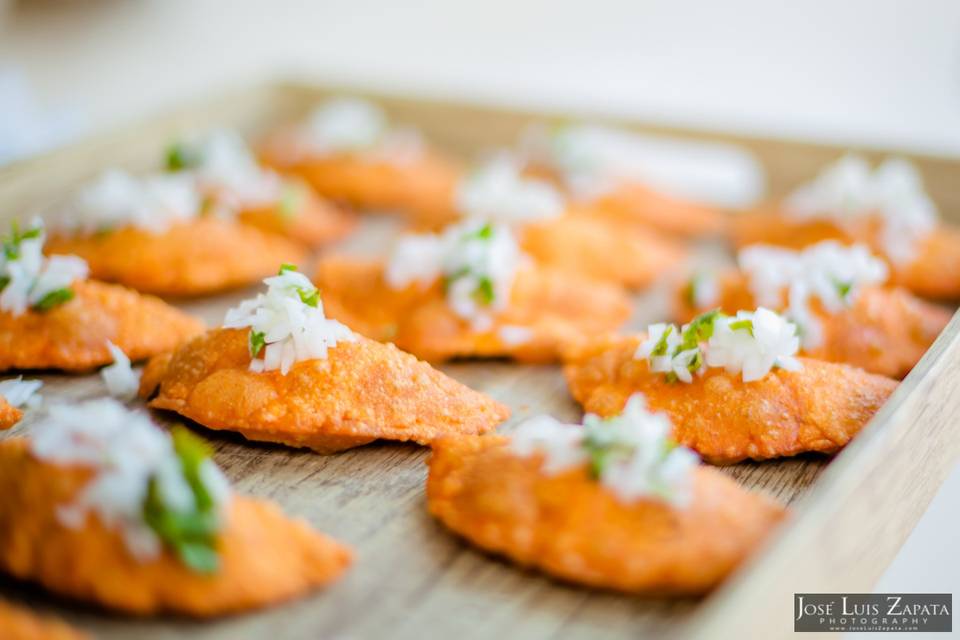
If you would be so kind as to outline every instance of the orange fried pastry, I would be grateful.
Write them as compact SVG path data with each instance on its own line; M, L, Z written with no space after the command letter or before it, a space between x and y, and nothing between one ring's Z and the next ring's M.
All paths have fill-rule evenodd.
M68 371L84 371L110 363L114 360L106 343L111 342L136 361L171 349L203 329L202 323L158 299L118 286L86 279L87 267L83 260L75 256L55 255L46 259L42 254L44 240L42 227L35 226L23 233L17 229L3 240L6 258L0 266L0 276L6 281L0 293L0 370L19 369L58 369Z
M952 313L945 308L920 300L903 288L884 286L888 267L860 245L847 248L833 241L824 241L799 252L760 245L755 245L742 250L739 257L740 269L722 273L715 277L697 274L680 290L676 302L676 316L682 323L717 306L727 313L762 305L785 313L801 327L801 346L803 354L816 359L846 363L874 373L901 379L912 369L950 320Z
M525 137L522 151L528 160L531 173L549 177L568 191L580 204L600 217L621 227L639 227L681 238L691 238L724 233L728 215L717 208L656 189L643 177L662 174L664 145L676 150L683 142L648 139L630 132L591 125L567 125L548 131L540 126L530 129ZM714 169L693 168L688 163L682 179L670 174L660 176L660 182L683 185L685 191L693 190L720 194L718 188L723 190L722 199L739 201L750 196L742 187L745 183L749 190L759 183L760 170L754 161L739 150L713 147L708 150L686 149L680 152L686 159L694 155L720 160L728 171L721 178Z
M335 581L351 563L351 550L300 521L288 519L271 503L234 495L203 443L182 428L171 436L151 424L145 414L130 412L114 400L100 399L77 406L57 406L32 432L32 439L13 438L0 444L0 570L20 579L34 582L57 594L133 615L169 614L209 617L251 610L300 596Z
M678 243L637 225L625 225L610 219L596 208L572 206L558 189L549 182L524 173L524 165L515 157L499 153L461 182L457 191L457 207L466 219L486 221L510 226L515 230L521 249L539 263L548 267L637 289L646 287L685 258L685 251Z
M166 151L166 169L173 172L188 171L197 181L199 190L208 200L208 207L220 207L237 213L238 220L267 232L282 235L310 247L316 247L343 238L355 225L355 216L320 197L307 185L299 181L283 179L271 170L261 167L241 137L235 132L222 130L213 132L198 140L174 145Z
M0 629L3 633L4 640L87 640L88 636L55 619L37 616L25 608L16 607L0 600Z
M10 429L22 419L25 408L34 408L40 404L41 399L37 392L42 386L42 382L38 380L23 380L21 376L16 378L0 381L0 430Z
M266 141L262 153L264 162L279 171L302 178L324 197L362 209L406 214L416 224L431 227L440 226L457 218L453 205L454 189L462 171L455 162L425 145L417 133L411 130L390 129L384 113L373 104L353 99L332 100L317 109L304 126L280 132Z
M665 411L675 424L673 435L678 442L696 451L710 463L727 464L747 459L761 460L809 452L834 453L847 444L874 415L898 385L894 380L846 365L793 356L799 348L794 326L763 307L755 313L741 312L732 318L711 312L679 330L673 325L652 325L647 335L603 338L570 351L564 370L572 396L588 411L603 416L617 415L633 393L644 393L652 409Z
M800 188L778 207L734 216L731 225L731 237L737 246L765 243L799 249L826 240L835 240L845 244L864 243L890 263L892 283L901 286L922 297L952 301L960 299L960 228L938 221L935 207L924 191L918 174L912 166L901 160L889 160L872 173L868 164L860 158L848 156L830 166L813 182Z
M229 212L207 210L196 179L188 173L166 174L137 178L119 171L110 171L81 192L72 205L61 213L47 246L47 252L76 254L88 262L92 277L126 285L143 292L172 296L196 296L218 292L250 284L272 273L277 263L300 263L306 254L302 246L283 237L237 222Z
M475 392L401 350L356 335L340 323L324 318L316 289L299 273L286 271L268 281L268 292L228 313L227 328L210 331L171 353L151 360L142 377L140 393L154 408L172 410L208 428L237 431L249 439L275 442L330 453L384 439L428 444L439 435L454 433L475 434L487 432L508 417L509 409L480 393Z
M443 235L407 235L398 243L388 264L377 261L334 256L320 261L315 279L323 293L328 312L364 335L380 341L388 341L428 361L437 362L460 357L509 357L522 362L556 362L564 345L590 335L614 330L627 320L631 312L628 296L615 286L525 261L507 228L472 221L448 229Z
M764 496L748 492L718 471L696 465L696 456L666 439L670 421L645 411L638 395L628 405L623 416L607 421L588 415L583 426L562 424L544 415L520 425L512 437L449 437L436 441L429 463L427 502L430 512L453 531L483 549L506 557L523 567L532 567L568 582L638 594L698 595L713 589L765 540L784 515L784 509Z

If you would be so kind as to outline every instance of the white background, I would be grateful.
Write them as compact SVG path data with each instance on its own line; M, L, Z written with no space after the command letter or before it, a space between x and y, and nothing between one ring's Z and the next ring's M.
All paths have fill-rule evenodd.
M522 105L548 105L635 116L655 121L960 155L960 0L809 0L805 2L762 0L691 1L594 0L587 2L488 0L483 2L336 0L321 2L227 2L172 0L50 2L24 2L0 21L0 63L24 68L45 102L77 109L88 129L110 127L191 96L288 71L306 71L329 80ZM889 591L952 591L960 586L960 524L955 507L960 500L960 468L953 475L878 588Z

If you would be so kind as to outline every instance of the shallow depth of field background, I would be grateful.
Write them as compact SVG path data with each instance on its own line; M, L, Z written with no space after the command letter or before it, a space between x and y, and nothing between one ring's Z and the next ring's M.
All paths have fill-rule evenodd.
M597 0L565 3L554 0L419 1L329 0L316 2L227 0L0 0L0 151L5 130L51 126L43 142L114 126L202 93L277 76L298 76L349 84L523 106L546 106L631 116L656 122L960 156L960 3L956 0L812 0L790 3L761 0ZM960 590L960 556L951 542L960 538L960 471L958 467L877 589L881 591L939 592ZM13 86L25 79L36 90L40 116L27 117L3 105Z

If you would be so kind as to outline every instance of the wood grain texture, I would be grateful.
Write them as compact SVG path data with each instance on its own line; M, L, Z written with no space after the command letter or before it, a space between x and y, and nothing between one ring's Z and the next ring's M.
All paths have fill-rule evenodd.
M785 637L792 634L792 592L869 589L912 528L960 452L957 423L951 420L960 406L960 321L956 319L882 412L850 447L828 465L824 457L807 456L771 463L745 463L723 469L744 485L764 491L795 507L792 518L772 543L720 590L702 601L634 598L568 586L516 568L466 546L427 516L423 492L428 450L413 445L377 444L326 457L305 451L247 442L239 436L196 428L216 446L216 458L240 492L276 500L288 512L356 547L358 560L342 581L313 596L267 611L210 623L163 619L125 619L56 599L31 586L0 579L0 595L57 613L100 638L398 638L448 637L471 638ZM300 115L325 92L298 84L239 91L0 171L0 219L18 217L62 199L71 188L110 164L142 170L157 162L158 151L179 133L227 124L255 135L274 123ZM419 126L440 144L464 156L510 141L535 115L471 106L376 95L397 118ZM525 366L498 362L451 364L444 371L510 405L515 414L504 430L530 415L546 411L566 420L580 417L556 366ZM825 146L696 134L748 145L767 165L775 193L814 173L819 164L841 152ZM99 377L44 376L46 400L93 398L106 393ZM380 253L396 230L391 220L371 219L337 250L363 254ZM928 158L918 160L935 196L948 215L960 210L946 187L946 176L960 168L960 163ZM227 308L256 289L180 305L215 326ZM634 326L664 318L666 299L664 286L638 298ZM696 259L713 263L721 253L716 246L703 246ZM29 419L12 433L29 432Z

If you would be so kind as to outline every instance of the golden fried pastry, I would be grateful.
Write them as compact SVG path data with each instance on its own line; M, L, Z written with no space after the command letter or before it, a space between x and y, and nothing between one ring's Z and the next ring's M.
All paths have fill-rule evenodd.
M162 613L206 617L246 611L301 596L338 578L352 561L350 550L301 521L288 519L272 504L231 494L221 474L194 442L183 445L183 433L175 434L173 450L165 433L147 423L147 429L157 433L143 433L145 416L114 407L105 409L102 400L77 407L62 407L57 427L92 451L139 457L142 465L124 469L115 465L98 466L97 457L78 459L84 455L69 441L51 442L51 435L34 432L32 442L17 437L0 443L0 570L22 580L34 582L55 593L130 614L149 615ZM93 429L81 428L69 414L78 410L108 419ZM142 504L130 500L133 489L142 490ZM124 428L140 431L134 446ZM187 490L188 508L181 497L170 497Z
M676 318L684 323L709 309L719 308L728 314L771 302L756 299L755 290L772 285L771 297L776 298L773 308L800 316L809 324L801 342L803 354L813 358L849 364L874 373L901 379L912 369L950 320L952 313L945 308L920 300L901 287L881 286L886 270L882 262L877 263L880 275L861 284L842 261L842 254L853 255L855 250L820 243L813 250L828 249L834 259L841 258L837 273L818 272L817 265L802 261L802 256L813 256L812 251L793 253L756 246L741 253L741 258L771 253L772 260L751 265L763 271L755 275L750 269L730 270L715 277L696 276L679 289L675 302ZM804 292L819 291L818 296L800 300ZM795 267L797 271L792 278L786 272ZM789 264L783 264L779 256L785 256ZM846 281L837 274L846 271ZM870 267L869 262L862 260L858 263Z
M228 214L236 214L240 222L253 225L265 231L286 236L299 243L314 247L339 239L353 228L355 220L352 215L317 196L309 186L299 181L284 180L276 173L260 165L241 136L231 130L215 130L196 140L181 141L166 150L165 170L194 178L198 191L204 196L204 206L207 211L219 209Z
M609 222L595 211L581 213L572 213L553 220L524 227L521 232L520 243L523 251L545 266L595 279L613 282L632 289L641 289L650 286L658 278L684 260L686 253L677 243L640 227L631 227Z
M103 233L80 236L55 235L47 242L46 251L50 254L76 254L88 262L92 278L123 284L142 292L172 296L198 296L249 285L274 272L278 263L302 263L307 254L300 246L282 237L231 221L212 217L204 217L172 225L163 232L157 233L130 226Z
M4 640L86 640L88 636L57 620L47 617L40 617L25 609L0 601L0 629L3 633Z
M605 417L620 413L630 395L639 392L646 396L651 409L666 411L674 423L674 439L697 452L712 464L728 464L747 459L760 460L809 452L834 453L848 443L873 416L897 386L897 381L849 366L798 357L800 367L795 370L776 367L759 379L743 383L739 375L720 368L707 368L685 383L663 373L651 371L648 360L635 357L646 335L602 338L572 350L567 356L564 371L572 396L588 411Z
M902 286L923 297L946 300L960 300L960 228L940 222L935 206L925 192L919 173L908 161L890 158L874 170L862 157L846 156L828 166L812 181L798 188L783 201L754 212L735 216L731 224L731 237L738 246L761 243L800 248L831 238L845 244L863 243L887 260L891 267L892 283Z
M702 467L690 469L689 505L679 506L647 496L627 501L600 483L586 463L548 475L543 454L521 457L510 449L507 437L489 436L485 437L448 437L436 441L429 463L427 502L430 512L452 530L484 550L508 557L522 567L533 567L563 580L593 587L643 594L697 595L713 589L762 543L784 514L783 508L763 496L749 493L717 471Z
M438 281L422 289L417 283L395 290L386 280L384 265L381 261L332 256L319 261L315 281L323 293L327 312L362 334L377 340L392 342L402 349L433 363L460 357L509 357L522 362L556 362L564 345L590 335L614 330L627 320L631 312L629 298L617 287L558 270L528 264L518 270L506 307L497 313L490 327L479 329L452 309L445 297L443 283Z
M266 232L281 235L310 247L318 247L341 239L356 227L356 218L341 208L315 195L309 187L292 188L280 201L274 204L243 208L238 214L238 220Z
M764 211L733 216L731 231L733 242L739 247L760 243L771 244L798 249L829 239L848 244L865 243L881 255L885 255L884 246L879 237L879 225L875 220L842 228L827 220L798 221L788 216ZM913 259L902 262L888 259L891 269L891 281L922 297L950 301L960 300L960 228L943 223L917 241Z
M9 403L5 397L0 396L0 430L4 430L9 429L19 422L23 416L23 411Z
M106 343L111 340L135 362L171 349L203 330L203 324L198 320L152 296L146 296L120 286L85 280L73 283L74 298L47 311L29 310L18 316L8 312L0 312L0 370L21 369L55 369L80 372L114 362Z
M330 453L384 439L428 444L438 436L450 433L482 433L492 429L510 415L507 408L482 394L475 392L392 345L384 345L362 338L338 343L329 350L327 358L297 362L285 375L277 371L250 372L251 357L247 332L236 329L217 329L196 338L172 354L151 359L143 375L140 393L154 408L174 411L208 428L237 431L249 439L283 443L295 447L308 447L320 453Z
M619 224L632 225L651 229L675 236L690 238L720 234L725 231L729 216L722 211L678 198L656 191L636 182L630 182L619 186L589 202L588 206L601 216Z
M457 163L424 143L415 132L389 129L385 115L374 104L352 99L330 101L316 110L304 126L280 131L266 140L261 150L261 158L266 165L286 174L301 177L322 196L360 209L382 213L396 212L407 215L418 226L435 228L457 219L453 204L455 188L462 171Z

